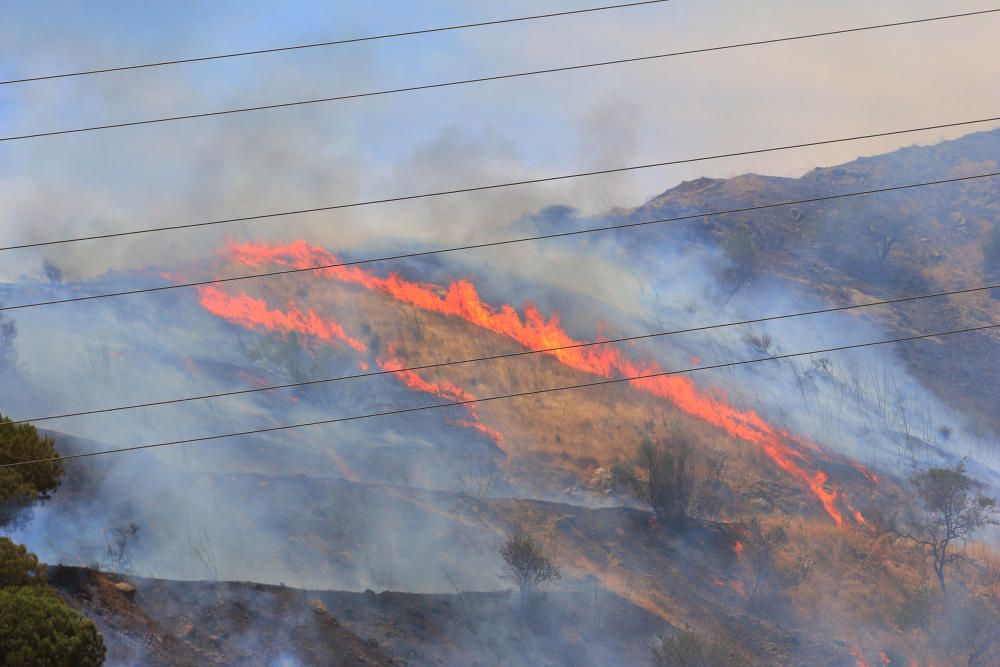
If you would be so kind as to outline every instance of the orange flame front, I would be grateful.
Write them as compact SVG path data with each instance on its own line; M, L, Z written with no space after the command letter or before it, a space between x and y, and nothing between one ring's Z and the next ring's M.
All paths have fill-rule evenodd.
M525 306L523 317L511 305L491 306L482 301L474 285L465 280L455 281L446 288L431 284L408 281L394 274L382 278L355 266L341 266L315 270L319 274L341 281L359 285L430 312L457 317L489 331L506 336L531 349L538 350L579 345L562 327L557 314L546 319L534 306ZM753 410L741 410L728 403L719 393L701 390L686 376L673 375L633 380L633 386L665 399L681 410L719 428L728 434L757 445L778 467L807 487L839 527L844 519L837 503L839 495L836 489L827 489L828 475L814 465L802 451L808 444L772 427ZM338 263L337 257L328 251L301 240L285 245L258 243L229 243L226 251L232 260L251 267L273 264L301 269ZM603 345L556 350L548 353L568 367L606 378L654 374L663 371L654 363L636 363L616 349Z
M200 303L207 311L232 323L255 329L259 329L286 334L294 332L309 335L328 342L342 341L358 352L364 352L366 349L363 343L347 335L341 326L332 319L319 317L312 309L303 314L293 303L286 312L269 309L263 300L253 298L245 294L232 296L214 287L208 286L199 288Z
M234 297L211 286L199 288L200 303L207 311L232 323L252 329L262 330L284 334L299 333L327 342L342 341L361 354L367 350L364 344L348 335L340 325L332 319L321 317L311 310L303 313L293 303L286 312L268 308L264 301L244 294ZM390 347L387 357L379 360L379 364L384 370L399 371L393 374L411 389L441 397L451 402L463 402L476 399L461 388L448 383L433 383L425 380L413 371L401 371L404 366L394 355L394 350ZM504 442L502 434L484 424L479 418L475 405L466 405L472 419L454 421L457 425L477 430L495 442L498 447ZM266 385L266 381L244 374L246 379L254 386L259 388ZM362 361L359 365L365 370L368 364Z
M400 379L410 389L427 393L443 398L451 402L464 402L477 400L473 395L461 388L447 382L433 383L426 380L413 371L403 370L404 366L395 356L395 350L390 346L386 357L379 360L379 364L384 370L397 371L394 376ZM503 435L485 424L480 419L475 404L468 404L464 406L470 413L471 419L454 421L456 425L474 429L482 433L494 441L499 448L503 443Z

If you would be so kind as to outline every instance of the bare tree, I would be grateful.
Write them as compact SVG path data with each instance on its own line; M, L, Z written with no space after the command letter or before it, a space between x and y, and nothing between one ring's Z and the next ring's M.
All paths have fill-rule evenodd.
M104 567L119 573L128 574L132 572L133 563L132 550L140 529L139 525L133 521L128 524L114 528L105 534L106 544Z
M978 530L988 525L997 523L993 516L997 510L996 500L982 493L980 484L966 475L963 462L952 468L932 468L914 476L910 481L920 505L903 518L895 517L889 527L891 533L926 549L932 561L933 569L942 592L946 592L945 572L948 565L961 557L954 549L956 545L963 544Z
M551 557L545 554L540 544L529 535L522 533L510 534L498 551L504 561L500 577L517 585L520 593L520 607L523 609L529 595L543 585L561 579L560 570Z

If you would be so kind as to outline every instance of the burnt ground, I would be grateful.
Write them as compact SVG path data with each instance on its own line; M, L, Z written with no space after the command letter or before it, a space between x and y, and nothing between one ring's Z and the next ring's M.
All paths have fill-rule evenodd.
M126 578L77 567L54 567L49 570L51 582L72 605L96 623L108 647L107 665L177 666L182 665L300 665L375 666L398 664L375 644L364 641L329 615L312 610L299 591L278 587L266 587L253 584L200 584Z
M662 620L618 596L600 591L546 593L521 610L514 595L506 593L466 593L451 595L427 595L395 593L311 591L252 583L171 581L106 574L82 567L50 567L50 580L66 599L98 625L108 647L108 665L415 665L642 665L650 663L649 640L658 632L670 627Z

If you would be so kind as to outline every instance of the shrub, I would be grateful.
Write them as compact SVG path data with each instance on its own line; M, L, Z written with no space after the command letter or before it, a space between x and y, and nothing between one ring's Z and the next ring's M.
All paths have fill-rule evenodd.
M896 621L899 627L904 630L911 630L925 628L930 621L935 599L933 590L925 587L910 593L904 593L904 597L896 615Z
M18 363L18 358L16 346L16 340L18 331L15 321L3 316L2 312L0 312L0 369L7 368L15 368Z
M984 259L984 267L987 274L994 275L1000 274L1000 225L993 227L987 231L982 241L982 248Z
M745 284L754 278L759 271L763 260L763 254L758 245L756 236L752 227L745 224L738 224L721 241L722 248L730 258L732 265L724 273L724 279L733 286L733 295Z
M659 636L652 647L657 667L741 667L749 664L728 640L721 638L708 639L689 631L680 631L669 637Z
M105 644L93 623L69 607L55 594L46 588L22 587L0 589L0 663L13 667L58 667L68 665L79 667L98 667L104 663Z
M0 464L8 464L37 459L54 459L40 463L14 467L0 468L0 526L5 526L15 522L27 507L36 502L48 500L59 485L63 472L62 462L58 457L52 438L39 435L35 427L30 424L12 424L10 419L0 415Z
M683 529L689 517L689 509L694 487L691 465L691 447L683 437L677 437L669 444L645 440L640 444L637 457L639 465L647 476L644 492L645 500L650 504L659 522L677 529Z
M40 564L36 556L28 551L25 546L13 543L9 538L3 537L0 541L0 588L35 586L44 587L47 581L44 564Z

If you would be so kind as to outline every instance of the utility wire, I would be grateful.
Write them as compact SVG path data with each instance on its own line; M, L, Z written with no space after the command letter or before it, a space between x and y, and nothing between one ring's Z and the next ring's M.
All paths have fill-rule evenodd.
M919 295L770 316L662 332L651 333L547 348L525 350L482 357L431 363L392 370L371 371L357 374L236 390L171 399L30 418L0 423L0 428L5 424L11 426L21 424L147 408L270 391L432 369L584 348L650 339L781 320L917 301L927 299L976 293L1000 288L999 284Z
M145 234L205 227L224 224L249 222L278 217L336 210L499 189L640 170L767 153L876 138L1000 121L1000 116L991 117L844 137L718 154L582 172L515 181L393 197L246 216L86 236L57 240L34 242L0 247L0 252Z
M118 66L56 74L34 76L0 81L0 85L6 85L53 79L69 78L123 71L218 60L241 57L323 47L328 47L380 40L483 27L597 12L616 9L664 3L670 0L644 0L637 2L633 2L519 17L478 22L352 38L279 47L235 52L208 56L192 57L126 66Z
M524 237L393 255L367 259L316 265L308 267L283 269L260 273L152 287L51 300L8 306L0 306L0 312L69 303L195 287L337 268L492 247L611 231L633 229L644 226L704 218L854 197L1000 176L1000 171L982 174L874 189L732 209L707 212L614 225L587 228L579 230Z
M1000 324L994 324L955 330L840 346L704 366L596 381L580 384L546 388L508 394L370 413L224 434L177 440L121 448L73 454L62 456L0 464L0 469L72 459L79 459L96 456L218 440L228 438L283 431L294 429L425 411L551 393L696 372L700 371L747 365L755 363L850 350L931 338L1000 328Z
M149 119L1 137L0 142L12 141L152 124L301 106L448 87L594 68L662 59L672 57L779 43L939 21L985 15L1000 12L998 8L986 10L873 25L710 47L652 55L495 75L374 91L295 101Z

